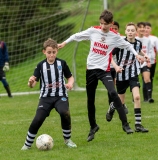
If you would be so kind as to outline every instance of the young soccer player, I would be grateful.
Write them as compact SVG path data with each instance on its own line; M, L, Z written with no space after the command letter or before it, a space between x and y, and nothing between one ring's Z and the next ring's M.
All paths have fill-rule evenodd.
M158 51L158 38L156 36L152 35L151 34L152 30L152 26L151 23L147 22L145 22L145 31L144 35L148 38L150 39L152 47L151 61L150 74L150 78L152 87L151 96L152 98L153 86L153 81L155 73L156 65L157 63L156 58ZM147 92L145 85L145 83L142 85L144 86L143 91L144 101L148 101L148 97Z
M12 96L11 92L10 87L6 79L6 75L5 72L9 71L9 57L6 43L2 41L0 41L0 80L2 83L7 93L9 98L12 98Z
M152 97L152 86L150 76L150 72L151 64L144 62L141 66L142 80L143 78L144 83L143 87L144 89L142 90L147 90L147 94L147 98L148 99L144 99L145 102L146 100L150 103L153 103L154 101L154 99ZM147 54L150 58L151 59L153 52L152 54L153 50L152 52L152 47L150 39L144 36L145 32L145 22L140 22L138 23L137 24L137 36L136 38L142 42L142 48L143 52ZM144 95L143 94L144 98L146 97L145 95ZM144 91L143 93L145 93Z
M58 52L58 47L57 42L51 39L49 39L43 43L43 53L45 54L46 58L46 59L38 63L36 68L35 68L33 76L30 77L28 82L28 86L31 88L35 86L38 81L40 80L40 97L39 102L35 116L29 128L24 146L20 149L22 150L26 150L30 149L31 146L39 129L45 120L49 115L52 109L54 109L59 113L61 120L61 125L65 144L70 148L77 147L77 145L70 139L71 137L71 119L70 115L68 98L67 89L71 90L73 86L74 80L74 79L66 62L56 57ZM66 79L67 77L68 83L65 84L64 76Z
M104 10L101 14L99 18L100 22L100 26L93 27L89 28L86 30L79 33L77 33L69 37L67 40L60 44L58 44L59 48L63 48L66 44L72 41L76 41L89 40L91 44L90 45L90 49L89 54L87 60L86 81L87 103L88 115L90 126L90 132L89 132L87 140L88 142L94 139L94 137L95 133L99 130L99 126L97 124L95 114L95 97L96 89L98 84L98 80L101 80L104 85L108 91L114 102L114 106L115 106L121 120L123 129L127 134L133 133L127 121L127 118L121 103L120 98L119 98L114 86L114 83L111 76L110 69L110 65L112 57L111 51L116 47L118 47L125 48L131 51L141 62L141 56L137 54L132 45L128 42L127 42L117 34L110 30L111 27L113 23L113 15L110 11L106 10ZM116 68L117 71L121 68Z
M113 78L114 84L116 84L116 73L115 69L112 64L111 62L110 66L110 70L112 78ZM120 34L119 31L119 26L120 26L118 22L114 21L112 27L111 27L115 32L116 30L117 34L121 35ZM108 94L109 105L112 106L113 106L113 101L109 93ZM125 111L126 114L128 114L128 110L126 105L124 101L123 103L123 107ZM113 55L113 59L115 63L116 60L116 55ZM122 34L121 36L123 37Z
M123 103L125 99L125 94L128 87L130 87L130 89L133 95L134 102L134 106L135 124L135 131L137 132L141 132L143 133L148 132L148 129L145 129L141 124L141 112L140 97L140 93L139 91L140 85L138 77L140 73L140 64L135 57L131 51L127 51L126 49L122 49L116 48L113 50L113 54L116 55L116 59L117 65L119 65L123 69L121 73L117 73L116 76L116 83L117 91L122 102ZM142 48L142 44L139 40L135 39L136 33L136 25L133 23L131 22L126 25L125 33L127 37L126 36L125 40L132 44L137 53L141 53ZM110 107L107 113L107 115L106 117L108 121L111 121L115 110L113 107Z

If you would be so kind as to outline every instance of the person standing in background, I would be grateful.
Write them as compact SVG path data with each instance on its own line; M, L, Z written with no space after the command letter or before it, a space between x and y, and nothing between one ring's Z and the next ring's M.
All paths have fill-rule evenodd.
M145 22L145 31L144 35L148 38L150 39L152 47L151 61L150 64L151 62L150 73L150 78L152 87L152 91L153 91L153 81L155 73L156 65L157 61L156 63L156 58L158 51L158 38L156 36L152 35L151 36L152 26L149 22ZM147 91L145 87L143 89L144 100L147 101ZM152 92L151 93L152 96Z
M10 88L8 82L7 83L5 72L9 71L9 57L7 47L5 42L1 41L0 42L0 80L2 83L8 95L8 97L10 97L11 99L12 96Z
M141 66L142 80L143 80L145 85L143 85L143 90L147 90L147 99L144 99L144 101L146 101L150 103L154 103L154 99L152 97L152 88L150 76L150 70L151 64L149 63L144 62ZM150 39L144 36L145 32L145 22L140 22L138 23L137 24L137 35L136 39L140 40L142 43L142 51L149 56L151 62L152 51L152 47ZM143 97L145 98L144 94Z

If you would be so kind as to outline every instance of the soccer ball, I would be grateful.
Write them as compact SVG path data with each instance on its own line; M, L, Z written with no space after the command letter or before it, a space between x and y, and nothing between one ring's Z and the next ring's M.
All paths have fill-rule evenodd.
M43 135L38 136L36 140L36 145L39 150L48 150L52 149L54 145L53 140L53 139L50 135L46 134L41 134Z

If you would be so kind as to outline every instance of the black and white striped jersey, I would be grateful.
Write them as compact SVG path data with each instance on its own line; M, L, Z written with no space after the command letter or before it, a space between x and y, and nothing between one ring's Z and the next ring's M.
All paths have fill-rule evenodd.
M40 81L40 97L44 97L61 96L68 96L67 91L65 87L65 81L64 77L66 78L70 78L72 75L68 66L66 62L67 61L62 60L58 58L57 57L55 61L53 64L49 64L46 59L38 63L38 64L34 71L34 76L37 77L36 80L37 81L41 80Z
M115 48L112 53L113 54L115 55L116 53L116 61L117 65L123 68L124 70L123 69L122 73L117 73L116 78L119 81L129 80L132 77L138 76L140 73L140 64L133 53L125 49ZM138 40L136 38L134 43L131 43L138 54L140 52L142 48L142 43ZM127 38L124 39L127 41Z

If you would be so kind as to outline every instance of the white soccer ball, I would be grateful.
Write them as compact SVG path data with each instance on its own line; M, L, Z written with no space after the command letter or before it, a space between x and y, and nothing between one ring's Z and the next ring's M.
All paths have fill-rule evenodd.
M50 135L46 134L41 134L43 135L38 136L36 140L36 145L39 150L48 150L52 149L54 145L53 140L53 139Z

